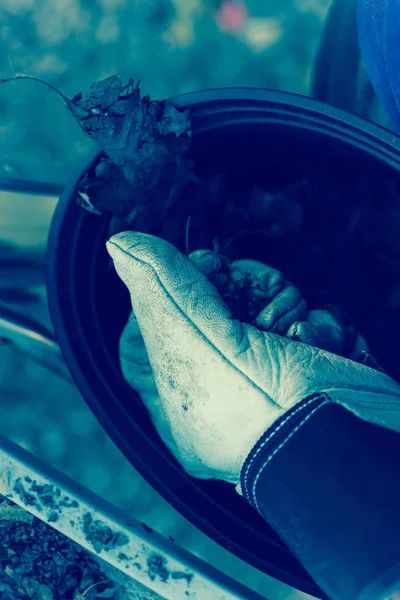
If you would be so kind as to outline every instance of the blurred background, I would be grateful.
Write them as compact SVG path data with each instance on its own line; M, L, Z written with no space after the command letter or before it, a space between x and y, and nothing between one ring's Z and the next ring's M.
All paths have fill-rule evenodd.
M206 88L233 86L255 86L307 93L310 83L310 74L329 0L56 0L1 0L0 73L3 78L18 73L33 74L49 81L69 97L88 88L91 83L117 72L125 79L130 76L141 81L142 90L157 99ZM19 81L5 84L0 92L0 149L10 161L34 163L38 174L54 177L53 169L57 168L60 178L83 159L90 146L57 96L35 82Z
M45 79L69 97L87 90L91 83L117 72L126 80L130 77L140 81L142 90L156 99L207 88L241 86L271 88L312 95L314 65L324 32L331 0L2 0L0 7L0 78L24 73ZM126 460L101 428L74 386L30 359L28 351L21 352L0 333L0 432L108 500L165 535L172 535L179 544L260 593L270 600L299 599L307 597L250 567L209 540L169 506L141 477ZM52 330L47 311L43 274L43 265L48 229L60 186L70 178L92 148L61 100L54 92L34 81L15 81L0 84L0 310L14 307ZM337 96L343 76L348 89L363 80L361 102L373 104L373 94L358 65L358 57L332 74L329 57L339 50L346 53L347 43L354 50L354 24L351 20L351 35L340 33L333 20L329 31L334 44L318 64L320 70L319 93L332 93L332 102L340 104ZM358 110L355 90L351 97L342 98L347 108ZM46 182L48 194L32 194L38 181L36 191L46 191L41 182ZM377 108L374 119L385 120Z

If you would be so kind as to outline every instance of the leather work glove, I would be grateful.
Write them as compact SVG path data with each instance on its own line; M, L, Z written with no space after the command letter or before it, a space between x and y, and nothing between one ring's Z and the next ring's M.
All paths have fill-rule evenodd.
M371 354L366 341L338 308L332 307L328 310L307 310L306 304L299 291L285 279L281 272L258 261L252 260L237 260L231 264L225 257L209 250L198 250L189 254L189 259L207 276L224 298L224 287L229 276L230 283L251 280L251 295L262 310L253 323L261 329L279 334L293 340L303 342L380 369L376 360ZM233 305L227 301L228 306Z
M400 431L400 387L392 378L372 368L309 344L283 337L297 323L309 323L312 327L296 327L309 341L318 341L318 325L308 320L306 305L298 290L277 271L255 261L236 261L232 267L236 278L241 278L246 270L260 282L255 293L265 295L265 305L256 318L257 327L235 319L215 286L205 274L210 267L205 259L195 255L191 261L165 240L144 233L126 232L112 237L106 246L118 273L130 292L133 311L120 339L120 356L122 372L131 386L139 392L163 441L190 475L201 478L215 478L238 485L243 463L261 435L288 410L312 394L325 392L328 401L338 402L366 421ZM324 340L337 348L340 344L337 331L333 331ZM368 351L363 338L358 338L359 349ZM325 313L323 323L326 331L328 317Z

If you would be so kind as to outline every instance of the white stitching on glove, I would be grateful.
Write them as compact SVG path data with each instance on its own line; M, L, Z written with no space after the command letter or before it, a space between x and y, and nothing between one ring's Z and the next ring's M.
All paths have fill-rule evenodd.
M234 265L254 276L256 269L268 303L257 317L258 328L235 319L214 285L195 264L165 240L144 233L126 232L112 237L107 246L118 273L129 289L133 310L120 341L121 368L126 379L140 394L162 439L189 474L202 478L214 478L238 484L242 465L258 438L286 411L311 394L324 392L366 420L400 431L400 386L388 376L376 370L305 343L294 341L283 336L297 322L307 322L306 307L298 291L277 271L255 261L237 261ZM262 325L276 329L280 334L260 330ZM326 328L327 314L322 320ZM334 343L339 343L333 334Z

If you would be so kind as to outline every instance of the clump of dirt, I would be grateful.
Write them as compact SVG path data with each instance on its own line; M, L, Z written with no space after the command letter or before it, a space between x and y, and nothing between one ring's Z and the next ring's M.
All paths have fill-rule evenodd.
M158 576L163 582L167 582L170 577L175 580L180 580L185 579L189 586L193 578L193 573L181 571L171 571L168 567L168 561L162 556L155 553L148 557L147 561L148 575L153 582Z
M87 540L91 543L95 550L99 553L103 550L111 550L128 543L128 537L124 534L120 532L113 532L110 527L98 520L93 520L91 513L86 513L83 517L83 530Z
M231 275L225 273L224 268L211 273L208 277L217 289L222 299L227 305L235 318L243 322L256 326L256 319L259 314L265 307L266 302L264 297L255 295L255 287L253 279L249 276L245 276L239 281L232 279Z

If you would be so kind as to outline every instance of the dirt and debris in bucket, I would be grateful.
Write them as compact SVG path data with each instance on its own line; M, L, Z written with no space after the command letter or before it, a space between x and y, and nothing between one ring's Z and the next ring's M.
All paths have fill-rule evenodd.
M86 94L79 93L71 101L60 94L85 133L95 142L102 153L98 161L83 175L76 188L76 202L95 216L107 213L111 217L109 235L125 230L137 230L163 237L184 252L205 249L215 250L228 264L228 271L214 272L214 282L235 317L252 324L261 305L255 301L252 286L248 280L231 281L229 265L233 260L249 258L259 260L282 271L299 289L306 300L309 309L339 307L345 319L349 317L368 340L373 353L393 377L399 378L397 363L397 341L400 337L400 187L397 174L348 164L345 159L319 162L318 168L309 160L294 160L283 168L276 164L266 164L259 181L246 182L225 173L199 170L190 157L191 141L191 121L189 111L180 111L168 101L151 101L131 79L125 86L117 74L92 85ZM280 180L275 174L280 167L282 171Z
M86 95L76 97L80 108L92 113L80 123L84 130L103 151L101 158L83 177L78 186L77 201L81 206L111 214L110 234L131 229L150 233L165 238L186 254L199 248L213 250L220 258L220 269L209 275L235 317L253 325L264 301L258 298L249 279L233 280L230 271L231 261L247 258L259 260L282 271L299 289L307 302L308 309L319 308L340 312L342 322L352 322L367 339L379 363L371 357L370 365L380 369L379 362L392 376L397 377L397 340L400 336L400 187L398 174L358 167L340 159L316 165L306 160L285 164L280 181L274 172L277 165L271 165L269 183L267 165L262 180L249 182L218 172L199 170L190 158L191 114L175 109L169 101L153 102L131 82L125 87L117 75L92 85ZM365 362L366 355L362 353L359 360Z
M0 496L0 598L4 600L126 600L126 595L122 587L110 577L110 565L104 565L87 551L7 498ZM59 499L52 494L52 489L42 490L55 505ZM40 501L47 501L42 495ZM31 494L33 503L35 495ZM39 489L36 494L41 494Z

